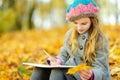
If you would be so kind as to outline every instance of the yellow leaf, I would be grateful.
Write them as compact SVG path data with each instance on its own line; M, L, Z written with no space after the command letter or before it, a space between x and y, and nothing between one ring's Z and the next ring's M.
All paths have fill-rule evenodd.
M85 63L81 63L83 64L80 64L77 66L73 68L68 69L67 75L68 74L75 74L75 73L80 71L83 70L91 70L92 69L89 65L88 67Z

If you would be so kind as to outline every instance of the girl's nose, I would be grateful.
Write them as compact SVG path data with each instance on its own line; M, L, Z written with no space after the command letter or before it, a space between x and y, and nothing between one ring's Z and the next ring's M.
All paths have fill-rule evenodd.
M78 28L79 29L83 29L83 26L79 25Z

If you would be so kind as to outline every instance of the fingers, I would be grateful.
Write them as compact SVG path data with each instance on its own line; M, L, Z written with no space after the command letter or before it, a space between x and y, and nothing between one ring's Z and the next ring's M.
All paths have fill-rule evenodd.
M47 58L52 62L56 62L56 58L52 57Z
M49 59L50 61L50 65L60 65L60 64L55 57L50 57Z
M51 65L59 65L59 64L55 62L51 62Z
M80 78L83 80L89 80L87 79L86 79L83 77Z
M91 75L92 75L92 71L85 70L81 70L83 71L80 71L80 76L82 80L86 80L90 79Z
M87 76L82 73L80 73L80 76L82 80L88 80L88 76Z
M85 70L83 70L82 73L83 74L87 77L91 77L92 74L91 71Z

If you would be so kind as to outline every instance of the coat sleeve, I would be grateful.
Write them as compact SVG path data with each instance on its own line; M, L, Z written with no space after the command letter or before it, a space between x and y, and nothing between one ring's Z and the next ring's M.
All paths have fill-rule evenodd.
M65 64L66 60L67 61L69 57L68 49L69 49L68 45L69 41L70 41L68 37L69 37L72 31L73 30L68 30L65 35L64 38L64 43L62 47L60 48L60 52L58 56L56 57L59 58L62 62L62 64Z
M99 42L98 46L99 46L96 50L96 56L95 60L96 62L92 64L93 68L92 71L93 69L94 76L94 80L99 80L97 79L102 80L110 80L110 76L109 63L109 58L108 45L108 41L106 37L104 37L104 45L102 45L102 43L101 36L98 40Z

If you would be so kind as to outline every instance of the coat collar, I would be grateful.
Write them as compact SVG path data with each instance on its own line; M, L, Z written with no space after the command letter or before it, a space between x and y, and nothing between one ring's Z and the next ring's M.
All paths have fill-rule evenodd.
M82 34L78 34L78 37L81 37L85 36L85 39L88 39L88 34L89 34L87 30L86 32Z

